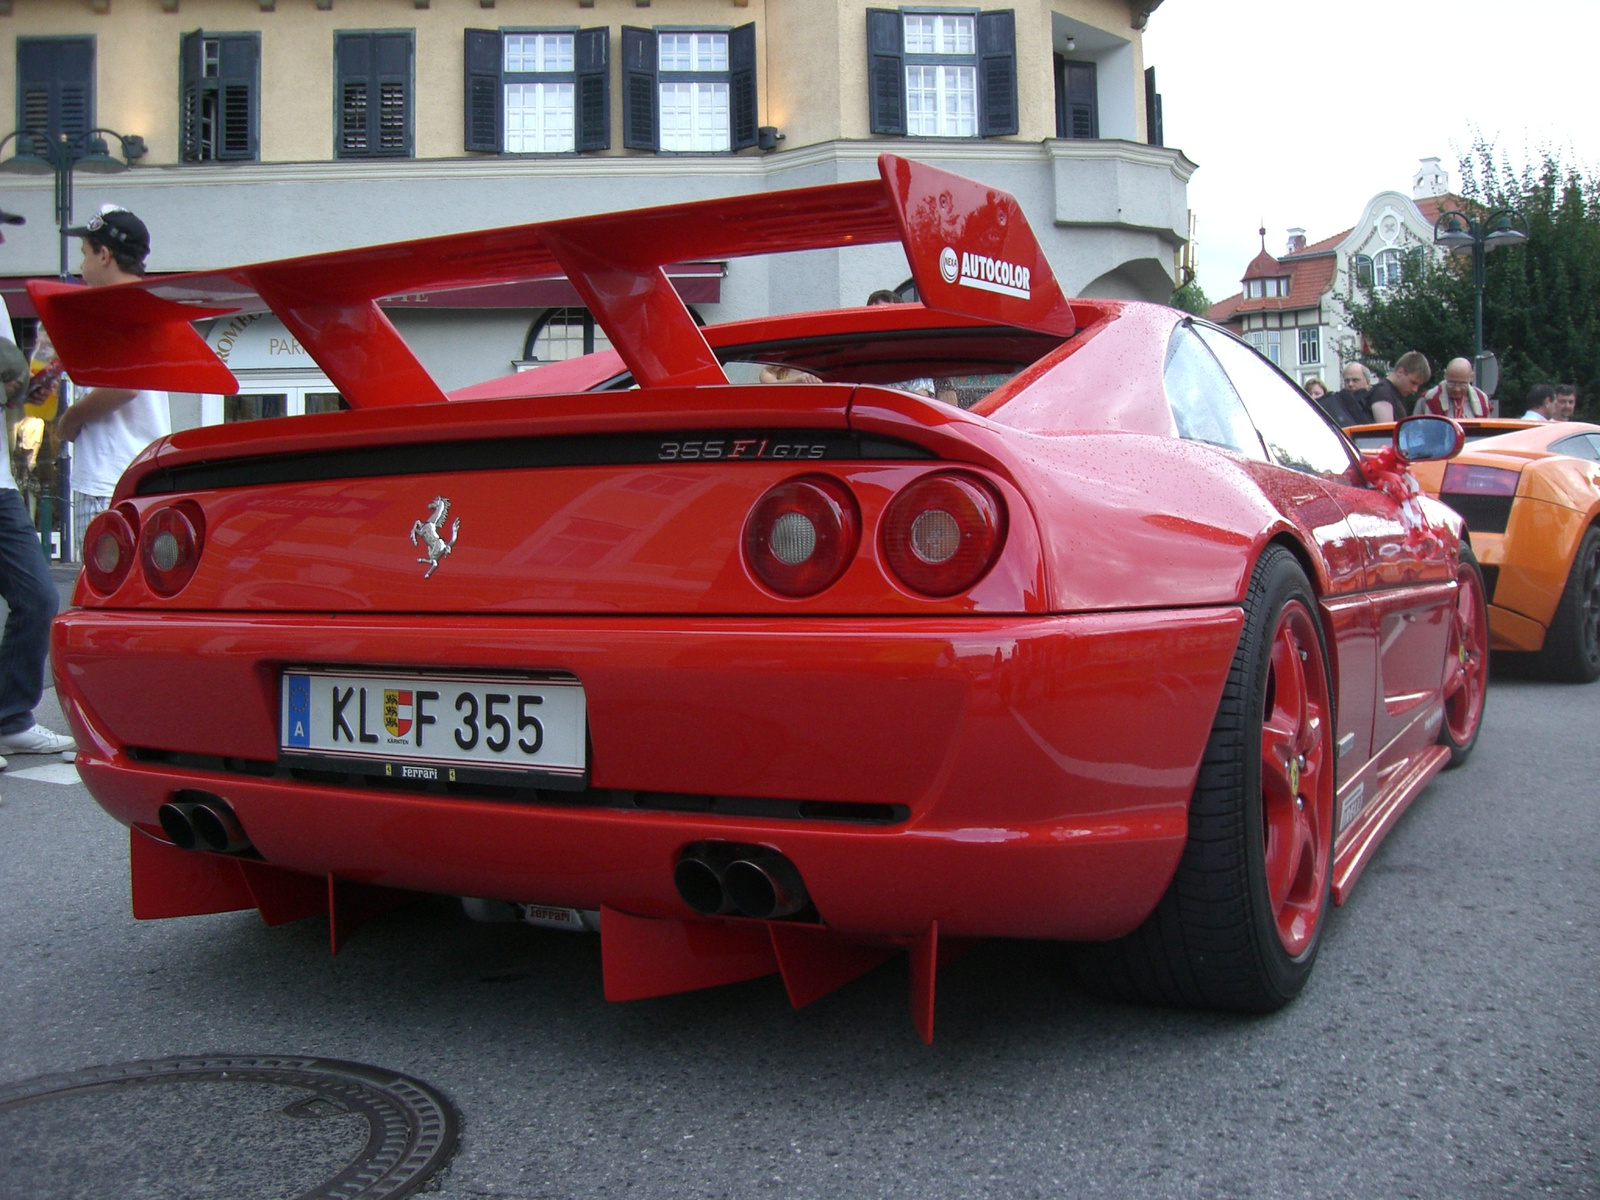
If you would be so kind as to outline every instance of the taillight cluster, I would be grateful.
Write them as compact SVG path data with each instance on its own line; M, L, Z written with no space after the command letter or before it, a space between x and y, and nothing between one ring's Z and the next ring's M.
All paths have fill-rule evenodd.
M979 478L956 472L941 472L918 479L894 496L882 515L879 532L883 559L896 578L910 590L932 598L951 597L975 585L992 565L1005 539L1004 504L991 486ZM854 497L842 482L824 474L794 477L768 490L755 505L746 523L743 542L747 567L765 587L779 595L798 598L817 594L835 582L855 557L861 534L861 516Z
M87 527L84 540L85 571L90 587L100 595L109 596L125 582L137 556L148 586L158 595L169 597L178 593L193 577L204 543L204 515L199 506L191 501L182 501L146 512L142 521L136 507L125 502L98 515Z
M1451 463L1446 467L1441 486L1441 492L1457 494L1515 496L1520 478L1520 471L1472 464Z

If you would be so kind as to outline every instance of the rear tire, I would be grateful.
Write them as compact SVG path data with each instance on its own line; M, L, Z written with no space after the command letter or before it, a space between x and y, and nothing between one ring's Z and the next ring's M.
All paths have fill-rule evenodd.
M1590 527L1583 536L1539 657L1539 669L1545 677L1557 681L1583 683L1600 678L1600 528Z
M1245 622L1190 803L1188 841L1170 886L1150 917L1133 933L1112 943L1079 947L1078 962L1086 983L1129 1000L1256 1013L1278 1010L1302 990L1316 958L1330 902L1334 795L1334 731L1329 669L1315 595L1292 552L1269 545L1256 566L1244 606Z
M1445 663L1445 675L1442 687L1444 709L1438 742L1450 748L1451 756L1446 769L1460 765L1472 751L1481 728L1489 676L1489 636L1486 592L1480 568L1472 551L1463 540L1457 571L1458 592L1451 618L1452 624Z

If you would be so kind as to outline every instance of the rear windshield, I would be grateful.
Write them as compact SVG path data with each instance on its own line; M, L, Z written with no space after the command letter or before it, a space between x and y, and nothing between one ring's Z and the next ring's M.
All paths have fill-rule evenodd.
M893 387L963 408L970 408L1065 342L1061 337L1007 328L960 328L882 331L771 341L719 348L716 352L732 384L801 382L856 383ZM632 374L623 374L601 385L602 391L634 387Z

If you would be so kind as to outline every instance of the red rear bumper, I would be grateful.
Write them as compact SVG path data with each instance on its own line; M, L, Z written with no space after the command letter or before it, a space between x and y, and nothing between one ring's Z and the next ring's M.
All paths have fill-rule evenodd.
M201 788L228 799L266 862L296 871L409 889L665 916L691 916L672 886L672 866L686 843L712 838L774 845L798 866L823 921L844 933L918 935L934 919L945 934L1061 938L1115 937L1141 921L1165 889L1187 834L1187 802L1242 622L1238 608L1219 608L1064 617L784 620L503 617L436 618L219 615L73 610L56 621L52 640L59 692L80 743L79 768L93 796L120 821L161 838L155 810L179 788ZM571 671L586 687L594 788L904 805L908 821L878 826L491 800L320 784L137 761L128 748L255 760L276 759L279 669L287 663Z

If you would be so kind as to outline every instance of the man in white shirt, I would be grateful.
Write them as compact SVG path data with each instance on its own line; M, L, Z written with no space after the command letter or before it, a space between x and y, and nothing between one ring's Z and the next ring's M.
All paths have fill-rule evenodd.
M82 561L84 531L91 520L108 506L118 480L131 461L146 445L170 432L170 410L167 393L96 387L75 400L58 421L57 431L61 438L72 443L72 492L75 559ZM82 227L67 229L66 235L81 237L82 259L80 273L85 283L94 288L142 279L150 246L149 230L133 212L108 204Z
M6 754L54 754L75 751L75 741L35 723L33 710L42 697L50 624L59 606L58 593L43 556L39 535L14 483L8 453L0 453L0 594L8 609L0 645L0 751ZM29 363L12 342L0 337L0 381L7 405L21 398L29 381ZM6 314L0 301L0 317ZM0 757L0 770L7 764Z
M1549 384L1540 383L1530 388L1527 397L1527 411L1521 416L1522 420L1549 421L1558 419L1559 404L1554 387Z

